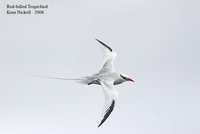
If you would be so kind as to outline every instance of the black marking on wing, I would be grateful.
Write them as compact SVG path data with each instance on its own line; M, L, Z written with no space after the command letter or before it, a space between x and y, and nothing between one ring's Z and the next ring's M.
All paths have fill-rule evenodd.
M97 39L96 38L97 41L107 48L112 52L113 50L107 45L101 41Z
M111 113L113 111L115 103L115 100L113 100L111 106L107 109L105 114L102 120L98 126L99 127L104 123Z

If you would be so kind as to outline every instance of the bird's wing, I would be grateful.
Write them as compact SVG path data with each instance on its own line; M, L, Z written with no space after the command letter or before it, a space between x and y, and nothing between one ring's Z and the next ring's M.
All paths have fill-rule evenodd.
M104 59L103 57L102 67L99 72L100 73L110 72L114 71L113 64L116 57L116 52L110 47L101 41L97 39L96 39L101 45L101 47L104 53Z
M114 88L113 83L114 81L113 80L109 80L105 82L102 82L100 79L99 82L100 82L104 92L105 96L105 106L104 104L102 119L99 125L97 126L100 127L102 125L109 116L113 110L115 106L116 101L118 97L118 93L117 92Z

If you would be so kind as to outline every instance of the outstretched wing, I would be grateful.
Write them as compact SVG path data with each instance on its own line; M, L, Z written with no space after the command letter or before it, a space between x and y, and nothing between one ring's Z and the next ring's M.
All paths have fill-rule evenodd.
M110 47L101 41L97 39L96 39L101 45L101 47L104 53L103 64L102 62L102 67L99 72L100 73L110 72L114 71L113 64L116 57L116 52Z
M110 80L112 81L101 82L103 81L100 80L101 85L103 89L105 96L105 104L103 110L103 116L101 121L99 125L97 126L99 127L104 123L109 116L113 110L115 106L116 101L118 97L118 93L117 92L114 88L113 83L115 81Z

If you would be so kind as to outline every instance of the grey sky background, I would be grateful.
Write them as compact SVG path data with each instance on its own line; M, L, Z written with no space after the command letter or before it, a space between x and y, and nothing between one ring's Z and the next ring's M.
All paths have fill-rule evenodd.
M150 1L146 0L103 0L99 1L89 0L82 1L80 0L50 1L39 0L33 1L18 0L17 2L13 0L2 0L0 7L0 74L0 133L5 134L64 134L113 133L118 134L125 133L148 134L199 134L200 130L199 126L200 122L200 53L200 11L199 6L200 2L196 0L169 0L165 1L155 0ZM119 93L119 100L113 112L106 122L99 129L97 126L100 121L102 109L104 102L104 95L100 86L83 86L70 81L63 81L47 79L35 78L22 74L35 74L62 77L73 77L87 75L97 72L101 64L102 53L97 43L93 38L98 38L109 45L116 51L118 55L115 62L116 69L129 75L135 79L135 83L125 83L116 87ZM5 15L6 4L49 4L49 9L45 11L45 15Z

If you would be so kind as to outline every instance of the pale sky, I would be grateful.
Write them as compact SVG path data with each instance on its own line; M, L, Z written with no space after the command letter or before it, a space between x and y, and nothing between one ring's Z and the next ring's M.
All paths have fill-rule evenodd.
M87 134L91 133L100 134L120 134L124 133L141 134L200 134L200 62L200 9L198 0L155 0L151 1L147 0L103 0L99 1L95 0L65 0L60 1L46 0L18 0L17 2L13 0L2 0L0 7L0 82L0 134ZM118 55L115 62L115 69L125 73L132 77L136 82L132 83L127 82L115 87L119 93L119 99L113 112L103 125L99 129L97 126L101 119L101 114L104 103L104 95L100 86L93 85L87 86L80 85L71 81L63 81L30 77L29 74L45 75L59 77L74 77L88 75L95 73L99 70L102 58L102 53L95 39L96 37L114 49ZM6 15L6 4L48 4L49 8L46 10L44 15Z

